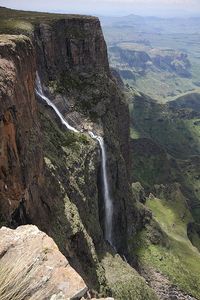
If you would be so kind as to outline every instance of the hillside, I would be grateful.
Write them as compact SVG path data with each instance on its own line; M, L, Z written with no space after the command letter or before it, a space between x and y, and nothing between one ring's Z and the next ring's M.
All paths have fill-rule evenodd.
M130 102L131 120L131 156L133 161L132 170L132 175L133 189L142 196L141 201L146 203L147 207L152 211L154 218L154 222L139 234L137 239L137 243L135 247L139 258L141 268L148 280L152 281L152 286L156 287L162 296L163 291L160 283L164 280L161 275L165 275L173 284L178 285L181 289L199 299L199 274L200 256L199 252L200 240L199 230L200 216L199 173L200 152L200 129L199 125L200 116L198 95L190 94L170 102L164 105L160 104L143 94L135 94ZM183 299L182 296L177 293L177 299ZM142 186L144 187L143 193L141 194ZM169 290L163 293L170 293L170 287ZM171 291L173 294L173 287Z
M199 76L200 78L199 67L200 63L199 58L199 30L200 18L167 18L143 17L132 15L122 17L101 17L103 30L108 47L109 59L111 66L117 69L121 76L125 84L135 88L160 102L164 103L171 100L183 93L199 90Z

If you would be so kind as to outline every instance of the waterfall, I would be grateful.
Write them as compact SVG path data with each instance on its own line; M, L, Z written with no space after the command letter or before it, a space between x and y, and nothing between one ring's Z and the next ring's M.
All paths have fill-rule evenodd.
M105 216L105 238L112 246L112 227L113 209L113 205L112 200L110 195L106 163L107 159L106 154L104 142L103 138L94 134L93 132L89 131L89 135L94 139L98 141L99 144L101 149L102 160L101 165L102 163L102 172L103 186L104 194ZM63 116L52 102L52 101L45 96L42 87L40 78L37 72L36 75L36 91L37 95L43 99L56 113L65 127L70 130L77 133L79 131L70 125L68 123Z
M105 238L112 246L112 227L113 209L113 205L112 200L110 194L109 185L108 180L106 162L107 164L107 158L106 154L104 141L102 137L95 135L93 132L89 131L89 133L92 138L97 140L99 144L101 149L102 159L102 175L103 183L104 195L105 215L105 229L104 227L105 233Z
M42 87L40 78L37 72L36 74L36 91L37 95L43 99L49 106L53 108L57 115L60 119L63 125L68 129L72 131L77 133L79 131L73 127L66 121L64 117L57 108L52 102L50 99L49 99L44 95Z

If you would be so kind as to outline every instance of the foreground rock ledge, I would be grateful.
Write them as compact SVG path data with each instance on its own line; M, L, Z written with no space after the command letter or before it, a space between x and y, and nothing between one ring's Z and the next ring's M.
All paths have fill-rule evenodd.
M0 228L0 299L32 299L36 300L49 299L53 300L58 299L79 299L87 292L87 288L83 280L73 268L69 264L67 260L60 252L57 246L53 240L35 226L31 225L27 225L25 226L21 226L14 230L4 227Z

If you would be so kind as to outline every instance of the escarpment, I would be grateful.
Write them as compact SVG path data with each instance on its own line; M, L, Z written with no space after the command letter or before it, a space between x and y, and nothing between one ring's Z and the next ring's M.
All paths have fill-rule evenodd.
M110 72L108 63L106 46L98 18L90 17L82 19L73 17L68 19L58 20L52 24L38 24L34 33L38 71L45 85L45 90L54 103L58 105L59 109L73 125L84 130L92 128L104 136L106 146L108 154L108 164L109 180L111 187L111 193L114 204L114 230L113 234L115 247L121 252L126 251L126 231L127 221L125 216L126 204L130 203L130 192L128 175L129 161L129 113L121 92L116 86L115 81ZM99 203L100 218L103 219L104 215L104 211L102 195L102 183L100 177L100 167L97 176L97 184ZM103 222L101 224L103 228Z
M40 19L37 14L37 21L30 23L31 31L26 35L1 35L0 41L1 69L0 78L1 104L0 108L1 116L0 138L1 143L0 162L0 223L14 228L23 224L34 224L53 238L70 263L83 278L88 287L104 295L113 295L122 300L125 294L132 299L156 299L155 295L138 273L124 262L116 252L129 257L127 240L134 237L138 225L139 215L131 192L129 180L129 114L125 99L109 69L106 46L98 19L91 17L69 16L49 20L50 16ZM113 219L113 246L109 245L104 237L104 224L105 212L101 171L101 153L98 144L87 134L90 130L103 137L106 146L108 179L114 208ZM66 130L55 113L35 92L36 70L40 76L44 93L56 106L69 123L76 128L78 132Z
M36 25L34 32L34 39L37 51L36 53L38 65L38 70L46 80L54 80L66 73L73 71L88 73L93 73L105 71L109 73L109 67L108 63L106 46L101 29L99 20L94 17L87 17L83 18L79 17L69 17L64 19L58 20L50 24L41 23Z

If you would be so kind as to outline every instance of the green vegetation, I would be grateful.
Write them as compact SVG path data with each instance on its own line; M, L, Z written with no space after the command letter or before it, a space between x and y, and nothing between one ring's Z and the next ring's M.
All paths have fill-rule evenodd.
M144 95L145 94L135 95L130 108L131 117L134 123L133 129L138 132L140 137L150 138L166 149L168 153L178 158L186 158L191 155L198 155L200 152L200 115L197 110L197 112L193 112L190 108L186 108L181 110L174 110L173 107L169 109L167 105L158 104L150 98Z
M134 124L133 130L138 133L132 137L139 139L132 143L135 147L134 154L135 159L133 163L133 179L141 182L147 188L151 188L154 184L169 183L175 181L180 182L183 186L188 199L188 203L191 208L192 213L196 221L200 223L200 194L199 171L200 162L199 158L200 152L200 117L198 109L192 109L190 103L187 104L190 108L180 108L177 101L170 102L170 106L156 104L149 98L144 95L135 97L134 104L131 108ZM187 96L181 100L182 106L184 100ZM143 136L147 139L142 139Z
M132 177L132 181L139 181L146 190L152 190L153 184L161 184L167 182L173 182L176 178L176 171L173 167L173 159L156 143L149 139L145 138L139 138L131 141L131 146L132 152L134 157L132 165L132 171L131 173Z
M132 268L117 255L114 257L105 250L102 244L102 251L97 255L94 244L94 240L99 238L101 233L99 226L96 220L98 218L97 195L95 191L96 181L94 174L95 171L92 153L96 144L93 140L84 135L76 134L66 130L61 130L51 116L51 112L48 113L41 108L40 113L43 136L43 141L45 152L45 162L47 170L46 176L47 180L46 185L46 192L51 194L52 199L54 199L53 208L53 214L55 215L51 220L52 236L63 252L65 253L67 244L67 254L81 261L81 265L85 268L85 272L93 288L99 291L101 296L112 295L119 300L125 298L135 300L155 300L157 299L154 293L147 285L142 277ZM77 251L77 243L80 249Z
M157 298L153 291L147 285L142 277L140 277L138 273L131 267L127 263L123 261L119 255L112 256L112 255L107 253L102 260L103 266L105 269L106 277L113 294L113 297L118 300L122 300L126 299L133 300L156 300Z
M76 18L76 19L80 18L81 20L86 19L94 19L94 17L87 16L73 15L61 14L57 14L37 12L21 11L8 9L6 8L0 7L0 34L28 34L28 35L32 34L34 30L34 26L40 23L52 24L56 21L60 19L71 19ZM77 29L74 33L70 28L70 36L72 37L74 36L72 35L77 33ZM82 34L78 33L81 38Z
M136 252L141 263L146 267L151 267L165 275L169 278L171 282L187 293L192 295L198 299L200 299L200 254L196 248L191 243L187 236L187 223L193 219L187 208L184 198L179 191L176 191L175 199L160 199L156 198L147 200L147 205L152 211L155 219L160 225L163 232L168 236L169 244L166 246L160 243L154 244L149 240L146 230L143 231L138 238L138 242Z
M153 189L154 184L166 184L174 182L179 182L183 187L188 200L188 204L195 220L200 223L200 195L199 172L200 161L199 157L200 153L200 115L198 109L192 109L190 100L185 102L185 107L179 108L179 99L172 102L168 105L164 105L158 104L150 98L142 94L140 96L137 94L130 106L130 110L132 119L132 128L138 134L133 136L136 139L132 141L133 154L135 159L133 161L133 171L132 173L134 181L140 181L146 188ZM183 105L183 99L181 98L182 107ZM192 102L194 106L194 98Z
M173 101L166 105L157 103L149 97L143 94L135 93L130 103L131 125L132 130L131 153L133 161L132 174L132 182L140 182L145 189L146 195L151 194L146 203L147 208L151 210L153 215L153 220L148 222L142 232L138 233L136 240L130 240L129 244L133 252L137 254L141 266L148 272L149 269L159 272L171 281L170 282L186 293L200 299L200 270L200 237L199 233L200 213L200 187L199 178L200 156L200 123L199 94L186 95Z
M54 92L61 93L65 93L73 98L78 98L78 101L76 101L74 109L90 117L91 121L98 122L99 117L104 113L105 109L105 102L107 106L107 101L110 101L111 93L116 93L116 87L113 82L108 80L107 74L103 72L99 73L95 73L92 71L88 74L80 73L71 71L70 74L61 74L60 78L55 81L51 81L49 86ZM102 89L101 87L105 87Z
M52 236L63 253L73 258L74 261L79 262L84 269L84 274L95 289L106 294L108 288L105 280L104 271L98 259L93 241L94 236L98 237L101 233L98 223L96 221L98 212L96 195L95 191L96 183L93 155L96 145L95 141L83 134L74 133L66 129L62 130L55 121L53 112L44 110L43 106L40 106L40 115L43 138L43 145L46 169L45 174L46 181L44 188L44 193L50 194L52 199L50 216ZM89 191L91 186L93 192Z
M48 171L46 176L50 181L46 181L46 185L47 190L51 191L54 196L59 199L59 200L55 206L55 213L58 217L53 219L54 225L53 223L54 239L61 249L64 251L65 247L66 239L66 233L64 227L67 226L67 221L65 213L65 205L68 198L64 187L66 184L65 177L69 176L69 170L72 172L71 177L75 176L72 171L76 172L76 170L72 170L71 167L75 161L77 164L81 164L82 157L81 156L83 149L90 146L90 141L87 137L82 134L76 134L71 131L67 130L61 130L55 122L47 113L40 109L40 117L42 126L43 138L43 146L45 158L45 163ZM52 184L51 179L53 183L54 190L52 192Z
M62 131L51 118L49 118L41 111L40 116L42 122L45 135L45 149L48 153L48 159L56 166L62 166L67 163L67 159L69 155L74 157L75 156L79 157L82 147L89 145L90 141L86 135L77 133L76 134L70 130ZM58 161L58 157L60 158Z
M190 92L199 88L200 82L200 61L199 50L200 24L199 19L192 19L182 20L177 18L169 19L165 19L142 17L132 15L120 18L111 18L102 17L101 19L104 33L108 47L110 64L118 70L123 79L124 83L136 88L154 98L159 102L166 102L180 95L181 93ZM141 55L139 60L135 59L135 52L128 55L130 64L134 59L134 64L130 65L124 59L128 54L123 51L123 55L116 55L112 48L117 46L121 50L125 49L130 51L134 50ZM145 56L150 54L158 57L149 62L148 59L142 66L141 62ZM169 60L175 52L180 52L184 55L175 57L170 67ZM186 53L191 66L183 59ZM137 64L141 64L139 69ZM164 55L166 59L163 60ZM183 25L187 23L187 26Z

